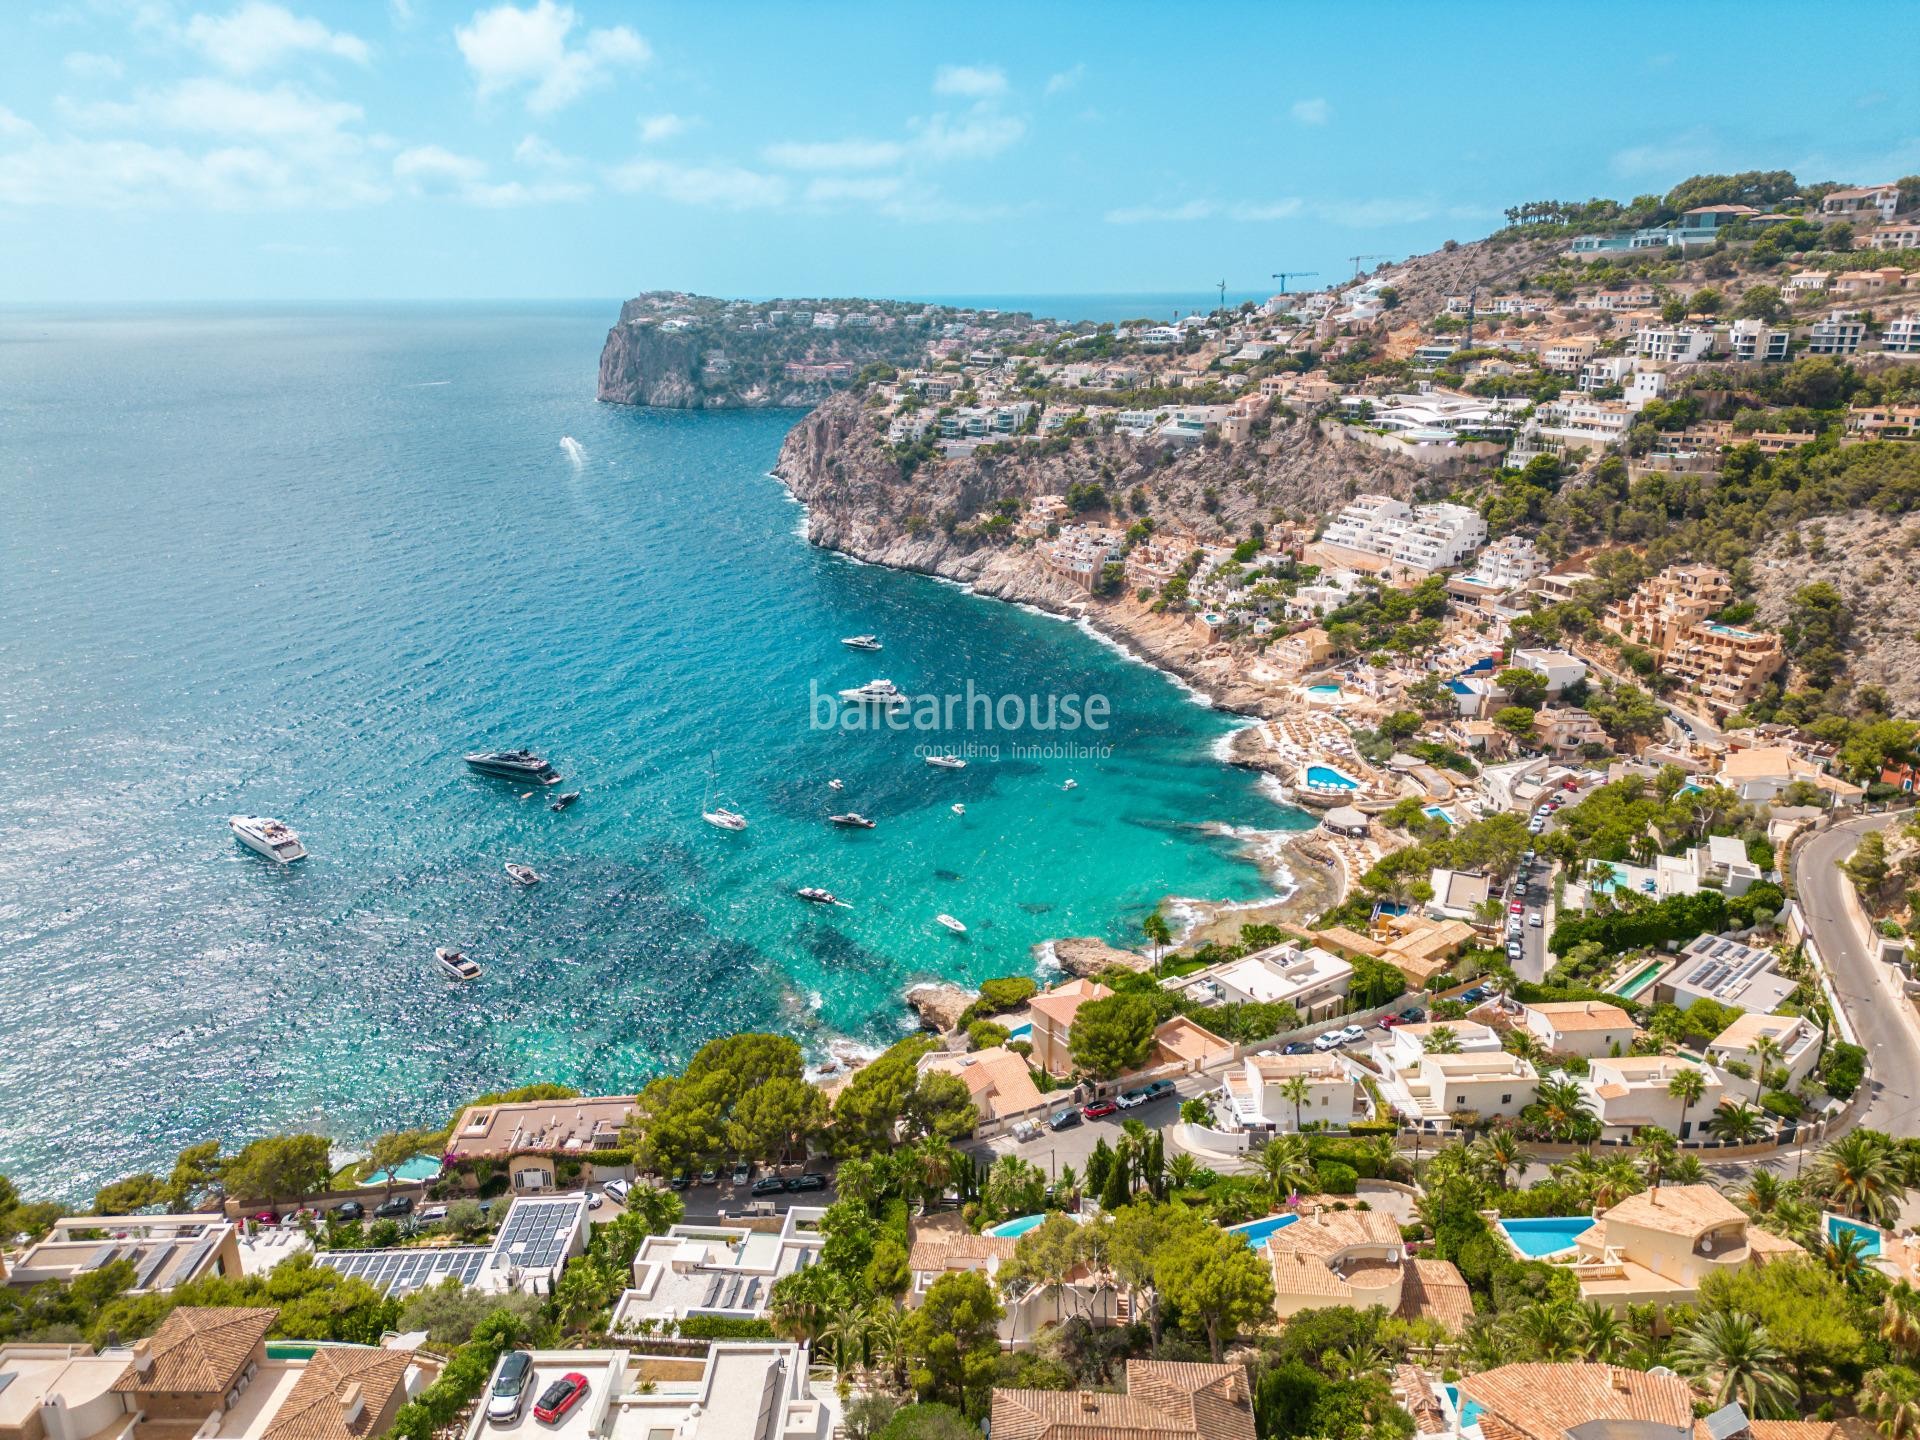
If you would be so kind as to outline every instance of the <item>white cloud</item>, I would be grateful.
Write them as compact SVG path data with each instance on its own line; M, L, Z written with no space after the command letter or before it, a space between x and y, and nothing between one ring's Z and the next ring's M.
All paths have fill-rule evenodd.
M658 143L675 137L685 132L690 123L686 118L670 112L641 117L638 128L640 140L644 143Z
M1291 105L1290 113L1297 123L1310 126L1324 126L1329 122L1331 115L1331 107L1326 99L1318 97L1298 100Z
M1025 131L1024 122L1015 117L985 113L977 109L955 124L943 114L935 114L918 127L915 144L918 151L933 160L991 158L1017 143Z
M785 203L789 196L789 183L782 177L729 164L689 165L650 159L635 159L612 169L608 179L618 189L632 193L650 194L684 205L734 210L773 208Z
M553 113L610 78L615 69L641 67L651 59L651 49L641 36L624 26L585 30L573 41L573 32L580 19L571 6L541 0L524 10L507 3L474 13L470 23L455 30L456 43L473 75L482 100L509 90L526 89L528 110L538 114Z
M77 51L67 55L63 61L64 68L71 74L83 80L111 81L119 79L124 73L124 65L112 56L91 52Z
M1625 178L1656 178L1676 180L1710 165L1716 148L1709 133L1697 128L1663 140L1622 149L1610 156L1609 167L1615 175Z
M1235 205L1230 212L1232 218L1239 221L1253 223L1266 223L1292 218L1300 214L1304 208L1302 201L1296 198L1288 198L1277 201L1263 202L1245 202Z
M1084 76L1086 68L1084 63L1077 63L1068 69L1051 74L1045 83L1044 92L1049 97L1062 93L1076 87Z
M848 203L876 204L893 199L901 194L905 183L897 177L863 177L821 176L809 182L803 193L804 200L810 204L824 205Z
M352 34L331 30L318 20L297 16L283 7L260 0L250 0L223 16L196 14L187 22L185 39L217 67L238 74L250 74L274 66L295 55L310 54L366 63L370 53L366 42Z
M32 137L40 133L34 124L3 105L0 105L0 136L8 139Z
M999 67L944 65L937 70L933 86L934 92L938 94L982 99L1002 95L1007 89L1007 76Z
M578 158L560 151L541 136L529 134L520 141L514 152L516 161L529 167L556 171L577 169L583 162Z
M898 142L860 139L838 141L774 143L763 148L763 156L768 163L781 168L810 171L833 170L859 170L885 168L899 163L906 157L906 147Z
M227 145L201 152L139 140L67 139L34 143L0 155L0 205L116 209L174 205L218 210L344 208L384 198L385 191L375 178L351 163L317 164L314 158L260 145Z
M1194 200L1177 205L1124 207L1107 211L1104 219L1111 224L1128 225L1148 223L1190 223L1212 218L1218 210L1210 201Z
M197 78L156 90L140 91L131 102L58 103L64 116L83 129L154 128L251 140L334 143L364 115L360 106L349 102L318 99L284 84L267 91L213 78Z
M452 152L435 144L406 149L394 157L392 168L395 181L416 197L442 197L492 209L579 199L589 193L588 187L577 183L554 181L527 184L517 181L495 183L488 179L489 167L477 158Z

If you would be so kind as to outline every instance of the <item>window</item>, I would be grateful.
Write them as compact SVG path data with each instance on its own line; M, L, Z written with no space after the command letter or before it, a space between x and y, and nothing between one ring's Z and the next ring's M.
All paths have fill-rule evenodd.
M1501 1101L1502 1105L1510 1104L1512 1100L1512 1093L1502 1094Z

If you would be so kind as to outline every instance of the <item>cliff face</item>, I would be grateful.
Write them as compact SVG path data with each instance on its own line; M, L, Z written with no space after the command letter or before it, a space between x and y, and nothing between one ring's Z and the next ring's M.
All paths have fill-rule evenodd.
M776 473L809 508L809 541L878 564L954 579L990 596L1082 618L1202 690L1227 709L1266 714L1272 697L1244 681L1239 665L1209 661L1207 645L1187 616L1154 612L1131 596L1098 599L1044 568L1038 550L1026 542L976 539L965 532L999 500L1065 493L1070 485L1099 482L1120 508L1114 520L1123 525L1144 512L1165 530L1188 532L1205 541L1245 538L1252 522L1331 511L1362 490L1410 496L1420 472L1299 422L1259 446L1196 448L1162 465L1155 450L1113 437L1090 438L1059 454L987 455L925 465L905 479L856 396L836 396L802 419L786 439Z
M621 320L609 331L600 360L597 396L607 402L664 408L739 408L813 405L834 392L830 383L793 383L782 378L782 360L757 363L729 360L726 372L716 373L706 368L707 357L715 352L715 337L700 330L669 332L651 324L635 324L624 307Z

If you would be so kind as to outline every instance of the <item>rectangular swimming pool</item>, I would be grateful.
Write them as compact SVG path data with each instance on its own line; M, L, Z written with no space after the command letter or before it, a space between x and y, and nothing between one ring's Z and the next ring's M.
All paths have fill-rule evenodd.
M1262 1249L1270 1235L1296 1222L1299 1217L1294 1214L1268 1216L1263 1219L1228 1228L1230 1233L1240 1235L1251 1248Z
M1842 1234L1849 1233L1859 1236L1862 1245L1862 1254L1869 1256L1878 1256L1882 1249L1882 1231L1876 1227L1829 1214L1824 1217L1827 1237L1830 1242L1837 1242Z
M1623 998L1633 1000L1643 991L1661 974L1666 964L1665 960L1656 960L1645 967L1614 992Z
M1529 1258L1537 1259L1571 1250L1577 1241L1595 1222L1591 1216L1567 1216L1563 1217L1537 1217L1504 1219L1498 1222L1499 1227L1516 1249Z

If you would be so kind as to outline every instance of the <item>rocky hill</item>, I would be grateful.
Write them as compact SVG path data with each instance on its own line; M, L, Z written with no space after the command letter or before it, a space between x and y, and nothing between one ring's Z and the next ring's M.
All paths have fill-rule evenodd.
M1565 238L1541 239L1495 236L1415 256L1391 268L1398 303L1392 317L1396 324L1411 321L1425 321L1441 311L1448 295L1468 293L1477 286L1484 300L1543 270L1567 245Z
M1890 516L1859 510L1819 517L1770 541L1757 555L1752 567L1759 623L1776 630L1787 622L1790 598L1804 585L1823 580L1840 590L1851 618L1846 675L1857 685L1879 686L1889 696L1898 714L1920 713L1920 588L1912 583L1914 560L1920 549L1920 516Z

